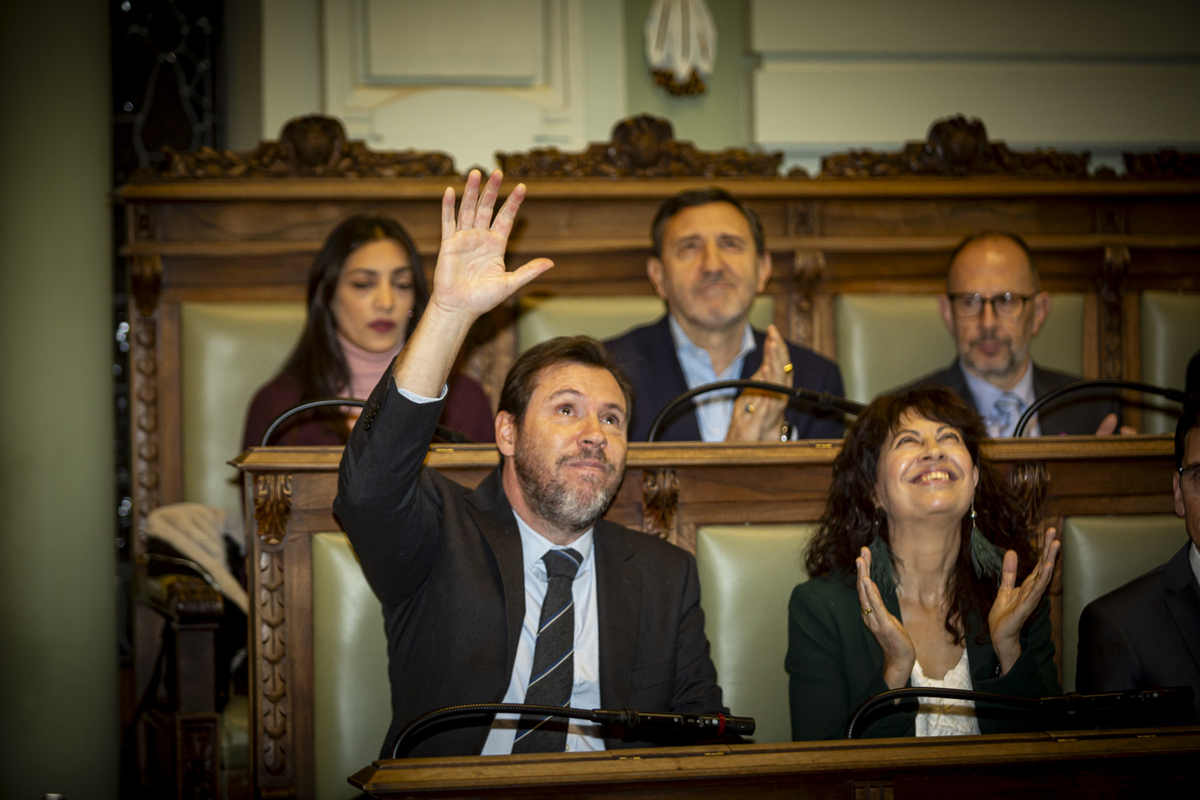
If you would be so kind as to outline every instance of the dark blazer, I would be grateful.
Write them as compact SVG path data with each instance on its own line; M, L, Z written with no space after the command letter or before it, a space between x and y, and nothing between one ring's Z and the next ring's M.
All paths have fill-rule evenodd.
M793 739L799 741L842 738L852 712L865 700L888 689L882 675L884 656L878 642L861 620L861 608L851 575L848 579L822 574L794 588L789 605L788 651L785 662L790 678L789 688ZM969 616L965 644L974 690L1029 697L1039 697L1060 694L1047 602L1043 601L1021 634L1022 653L1007 674L1000 676L1000 664L988 637L981 643L975 640L983 625L977 616ZM915 736L916 701L879 706L859 723L862 738ZM1037 723L1025 723L1009 709L981 704L975 709L982 734L1035 729ZM895 589L882 594L886 608L899 619L901 615Z
M456 704L503 701L511 677L524 613L524 577L520 534L497 468L473 491L422 465L439 411L439 403L415 404L398 393L389 372L373 392L346 446L339 472L339 490L334 506L362 564L366 578L382 604L388 643L393 716L388 743L405 723L432 709ZM596 523L594 536L598 604L601 706L687 713L724 712L706 637L695 562L690 554L656 538L603 520ZM431 730L406 753L415 756L479 754L491 719L477 717ZM610 731L607 747L636 746Z
M1078 692L1088 693L1189 685L1195 689L1195 703L1191 725L1200 722L1200 587L1191 568L1188 551L1193 544L1189 541L1166 563L1086 605L1080 619L1076 683Z
M638 328L605 343L605 347L627 373L635 389L635 401L629 428L629 441L646 441L653 419L674 398L689 390L670 331L668 317L664 317L652 325ZM837 365L807 349L788 342L789 356L794 368L794 385L844 397L843 383ZM794 402L785 410L785 418L796 430L800 439L842 438L843 428L840 415L835 412L825 415L816 415L800 410ZM658 441L699 441L701 437L694 404L684 404L663 427L658 436ZM765 333L754 330L756 349L746 356L740 378L749 379L761 365Z
M1093 435L1106 415L1110 413L1117 413L1120 419L1120 405L1114 398L1113 390L1097 389L1066 396L1042 409L1037 416L1042 435ZM951 389L982 415L970 390L960 362L956 361L943 370L926 376L916 381L907 388L931 384L941 384ZM1052 370L1044 369L1031 362L1033 370L1033 384L1035 397L1040 398L1052 391L1083 378Z

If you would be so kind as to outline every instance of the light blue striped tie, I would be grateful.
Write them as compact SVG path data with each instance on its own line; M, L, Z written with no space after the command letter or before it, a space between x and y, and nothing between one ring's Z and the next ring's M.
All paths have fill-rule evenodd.
M1010 391L1005 391L994 401L992 414L986 420L989 435L994 438L1011 437L1022 412L1024 411L1026 404L1018 395Z

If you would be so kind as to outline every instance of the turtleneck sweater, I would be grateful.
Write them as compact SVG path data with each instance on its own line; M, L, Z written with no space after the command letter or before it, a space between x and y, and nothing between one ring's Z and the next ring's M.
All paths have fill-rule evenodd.
M366 399L378 383L387 367L402 349L405 343L405 337L401 338L394 347L385 352L375 353L359 347L346 338L339 331L337 341L345 358L350 375L350 384L342 389L338 396Z

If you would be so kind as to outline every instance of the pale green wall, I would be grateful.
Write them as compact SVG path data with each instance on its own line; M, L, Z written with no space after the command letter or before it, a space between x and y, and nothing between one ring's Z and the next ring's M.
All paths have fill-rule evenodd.
M117 671L111 349L110 136L108 5L90 0L63 0L50 12L43 3L0 3L0 108L6 109L0 135L0 414L0 643L0 798L37 798L54 791L74 800L116 797L118 764Z
M700 149L720 149L733 146L744 146L750 142L749 82L750 68L746 45L748 22L746 3L742 0L706 0L718 32L717 57L713 75L706 79L708 91L701 96L681 98L671 96L663 89L653 84L645 54L644 27L652 0L625 0L626 60L626 115L646 113L671 120L677 139L692 140Z

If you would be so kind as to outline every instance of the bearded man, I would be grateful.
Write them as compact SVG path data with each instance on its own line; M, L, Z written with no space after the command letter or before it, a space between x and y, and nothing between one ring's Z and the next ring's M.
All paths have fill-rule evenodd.
M1030 357L1031 344L1050 313L1051 295L1042 291L1033 255L1023 240L1014 234L989 232L966 237L953 252L947 277L947 292L938 298L940 315L956 342L959 358L947 368L918 380L915 385L938 383L950 388L980 413L992 438L1012 436L1021 414L1035 399L1082 378L1039 367ZM1026 429L1026 435L1101 435L1114 433L1120 424L1119 407L1108 390L1094 390L1068 395L1043 409ZM1122 428L1121 433L1134 433L1131 428Z
M623 480L631 396L629 384L598 342L586 337L556 339L526 351L514 364L503 387L494 429L503 463L472 491L422 466L445 396L445 381L472 323L553 264L542 258L506 273L503 254L525 186L517 186L491 222L502 176L495 171L481 193L479 172L470 172L456 222L453 189L443 195L441 244L428 306L409 342L369 399L344 451L334 505L383 609L388 640L393 717L383 755L402 726L430 710L456 704L498 702L691 713L725 713L704 630L696 566L690 554L663 541L600 519ZM572 720L480 716L425 730L403 753L412 756L522 753L646 746L623 732Z

